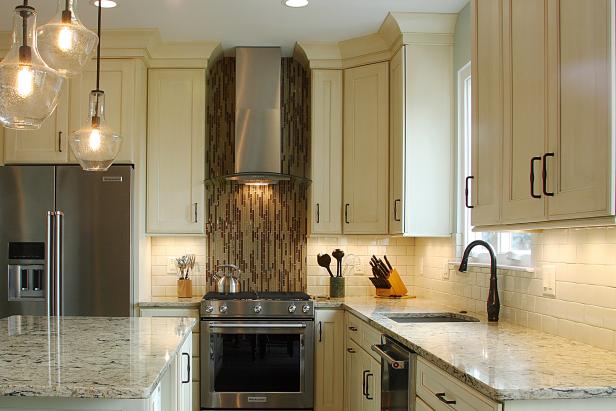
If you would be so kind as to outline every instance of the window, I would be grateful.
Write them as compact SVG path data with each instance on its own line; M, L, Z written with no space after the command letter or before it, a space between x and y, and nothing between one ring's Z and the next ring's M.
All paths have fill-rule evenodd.
M465 207L465 177L471 175L471 150L472 146L471 135L471 123L472 119L471 110L471 71L470 62L458 71L458 162L459 166L458 201L459 206L458 211L458 231L462 234L460 238L462 247L457 248L461 258L462 249L472 241L479 239L486 241L493 246L498 256L499 265L531 267L531 250L532 234L523 232L474 232L471 223L471 210ZM483 248L475 248L471 255L471 262L482 263L489 263L489 253Z

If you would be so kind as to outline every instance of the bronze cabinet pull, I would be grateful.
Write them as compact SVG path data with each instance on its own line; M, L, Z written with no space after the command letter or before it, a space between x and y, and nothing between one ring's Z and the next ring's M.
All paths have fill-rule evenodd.
M543 159L540 157L536 156L531 158L530 165L530 193L532 198L536 198L537 199L541 198L541 195L536 195L534 191L534 186L535 174L534 169L535 163L536 161L540 161Z

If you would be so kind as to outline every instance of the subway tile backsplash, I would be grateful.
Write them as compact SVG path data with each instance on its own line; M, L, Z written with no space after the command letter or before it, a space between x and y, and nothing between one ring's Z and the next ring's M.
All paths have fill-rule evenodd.
M326 270L318 265L316 256L320 253L326 253L331 254L334 249L339 248L344 251L343 266L353 259L351 255L360 263L354 271L346 275L345 286L346 296L368 296L375 295L375 290L368 277L372 276L369 261L372 255L379 257L386 255L393 266L397 269L408 288L410 294L414 294L414 254L415 238L401 238L382 236L326 236L308 238L307 264L308 268L308 293L317 296L329 296L329 275ZM332 258L331 272L336 273L336 261Z
M532 251L535 271L513 270L499 270L499 285L501 301L501 318L542 331L587 343L602 348L616 350L616 227L600 228L549 230L533 236ZM458 273L456 264L446 264L455 258L453 241L449 239L430 239L423 238L415 240L416 268L415 278L418 295L438 299L462 309L477 312L485 312L488 287L489 267L469 267L468 273ZM543 272L547 269L554 269L556 274L556 296L552 297L543 295ZM446 270L450 279L444 279L444 274Z

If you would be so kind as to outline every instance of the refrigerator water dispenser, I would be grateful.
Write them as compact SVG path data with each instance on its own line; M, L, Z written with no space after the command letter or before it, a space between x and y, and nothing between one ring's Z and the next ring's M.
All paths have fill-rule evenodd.
M9 242L8 287L8 301L26 301L45 300L45 290L46 286L45 269L45 251L44 243L19 243Z

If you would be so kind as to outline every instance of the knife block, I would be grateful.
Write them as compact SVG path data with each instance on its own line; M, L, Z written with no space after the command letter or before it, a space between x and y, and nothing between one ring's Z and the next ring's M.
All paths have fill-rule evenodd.
M376 291L377 296L382 297L402 297L408 295L408 290L402 280L399 274L395 268L391 272L388 280L391 286L389 289L385 289L377 288Z
M191 298L192 296L192 280L190 279L178 279L177 282L177 293L179 298Z

